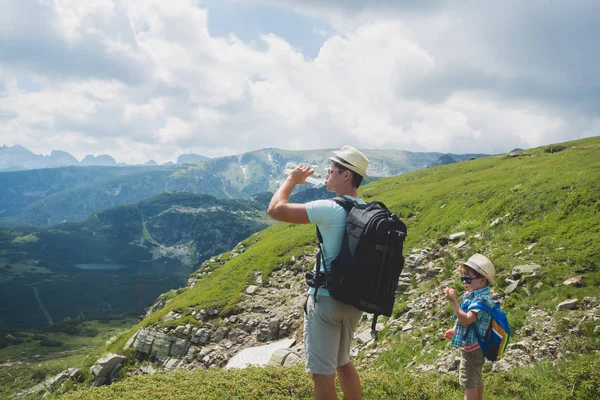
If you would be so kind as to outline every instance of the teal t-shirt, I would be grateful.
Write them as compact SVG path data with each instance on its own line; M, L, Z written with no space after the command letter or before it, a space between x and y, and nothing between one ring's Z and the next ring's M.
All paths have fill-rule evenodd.
M340 251L348 213L343 207L331 200L319 200L306 203L306 210L310 222L316 224L320 231L323 238L323 243L324 255L328 270L330 270L332 261L336 258ZM343 196L364 205L365 203L362 199L349 196ZM319 288L318 295L329 296L327 289ZM309 294L314 294L314 288L309 288ZM323 265L320 271L324 273Z

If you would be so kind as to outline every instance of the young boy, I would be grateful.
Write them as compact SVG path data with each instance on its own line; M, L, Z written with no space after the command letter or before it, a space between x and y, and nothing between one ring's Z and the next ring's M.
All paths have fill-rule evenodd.
M483 399L484 385L482 374L484 356L478 341L476 332L483 338L490 324L491 316L489 312L477 309L467 311L469 306L474 300L478 300L493 308L492 296L488 285L493 284L495 272L492 262L486 257L480 254L473 254L466 263L461 263L462 273L461 279L466 291L460 304L457 302L455 289L445 288L444 293L454 309L457 319L454 329L446 330L445 337L451 339L451 346L461 348L460 374L460 383L465 387L464 400Z

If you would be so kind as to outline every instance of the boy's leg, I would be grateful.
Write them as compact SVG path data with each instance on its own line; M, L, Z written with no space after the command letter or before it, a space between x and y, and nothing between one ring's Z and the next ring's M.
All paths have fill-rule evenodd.
M484 383L483 379L479 379L478 383L476 388L465 388L465 395L464 399L467 400L481 400L483 399L484 387Z
M460 383L465 387L464 396L464 400L478 400L482 398L483 392L483 385L482 372L484 360L482 349L479 349L469 352L461 350L460 379Z
M355 368L351 362L349 362L343 366L337 367L337 372L341 387L346 399L349 400L361 400L362 398L361 392L360 379L358 374Z

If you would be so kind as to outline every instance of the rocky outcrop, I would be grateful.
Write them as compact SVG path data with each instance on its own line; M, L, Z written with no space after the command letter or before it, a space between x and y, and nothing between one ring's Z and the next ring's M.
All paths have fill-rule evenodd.
M95 377L93 386L99 386L111 383L115 379L116 375L125 362L126 358L121 355L111 353L100 359L90 368L90 373Z
M314 255L303 255L297 259L293 258L294 267L274 271L268 281L264 283L260 271L255 276L255 285L251 285L244 290L244 295L235 312L221 319L219 309L203 309L175 310L168 313L164 320L168 321L179 320L185 313L193 316L196 322L169 328L155 326L141 328L128 342L126 346L134 349L138 354L151 357L159 365L167 369L178 368L189 370L213 367L225 367L230 360L244 350L267 345L276 341L294 336L302 324L302 305L306 298L305 294L304 272L314 264ZM219 259L210 259L188 280L187 288L193 287L198 280L209 274L215 266L210 264L221 263ZM294 356L285 356L283 362L291 363L295 358L299 360L302 356L300 349L294 349ZM240 254L244 249L238 246L235 253ZM163 299L159 299L161 308L166 303ZM133 373L145 373L140 368Z
M24 398L29 396L36 395L46 398L51 394L57 392L64 383L69 380L76 382L83 382L83 376L79 368L69 368L33 387L17 394L15 398Z

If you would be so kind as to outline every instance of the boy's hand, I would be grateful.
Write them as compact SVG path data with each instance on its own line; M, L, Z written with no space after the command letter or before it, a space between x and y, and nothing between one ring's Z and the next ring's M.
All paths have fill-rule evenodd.
M454 334L455 330L454 328L447 330L444 335L445 335L446 339L451 340Z
M445 288L444 291L446 298L452 302L452 301L456 301L456 293L455 289L449 288Z

